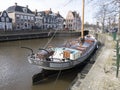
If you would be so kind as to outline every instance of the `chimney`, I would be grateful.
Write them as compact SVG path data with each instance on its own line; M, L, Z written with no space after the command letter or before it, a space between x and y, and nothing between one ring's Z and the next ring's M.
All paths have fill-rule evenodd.
M15 6L17 6L17 3L15 3Z
M28 8L28 5L26 5L26 8Z
M35 9L35 12L37 12L37 9Z
M50 10L51 12L51 7Z
M57 14L59 14L59 11L57 11Z
M35 9L35 15L37 15L37 9Z

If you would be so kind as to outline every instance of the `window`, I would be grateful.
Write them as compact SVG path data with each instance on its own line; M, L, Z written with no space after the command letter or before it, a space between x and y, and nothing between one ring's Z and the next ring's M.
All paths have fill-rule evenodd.
M9 22L9 18L7 16L6 21L7 22Z
M5 20L5 18L3 17L1 17L2 22L6 21Z
M21 15L21 19L23 19L23 15Z
M32 18L31 16L31 20L34 20L33 16Z
M25 23L25 27L27 27L27 23Z
M0 30L2 27L2 23L0 23Z
M27 16L24 16L24 19L27 20Z
M27 13L27 8L23 8L23 12L26 13Z
M30 20L30 16L28 16L28 20Z
M41 16L41 13L38 13L39 16Z
M16 15L16 19L20 20L18 19L20 19L20 15Z
M21 28L20 27L19 23L18 25L17 23L17 29Z

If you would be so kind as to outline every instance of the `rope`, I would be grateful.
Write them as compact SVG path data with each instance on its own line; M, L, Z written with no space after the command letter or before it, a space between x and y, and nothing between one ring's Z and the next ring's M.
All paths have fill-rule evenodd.
M59 70L59 72L56 78L53 89L51 90L55 90L55 87L58 80L62 71L63 70ZM63 64L62 65L63 67Z
M69 0L64 6L64 7L71 3L73 0Z
M54 85L52 90L55 90L55 87L58 80L60 76L61 72L61 69L58 74L54 83Z
M56 30L53 35L49 40L44 47L45 50L50 42L51 42L58 30ZM55 88L55 86L59 77L61 73L61 70L60 70L55 81L54 86L53 88ZM53 89L53 90L54 90L55 89Z
M56 30L53 35L45 45L44 48L45 50L50 42L51 42L55 35L58 30Z

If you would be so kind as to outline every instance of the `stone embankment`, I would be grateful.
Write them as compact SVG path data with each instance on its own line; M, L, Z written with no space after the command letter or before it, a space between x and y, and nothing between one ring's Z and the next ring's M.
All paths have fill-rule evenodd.
M15 31L0 31L0 41L4 41L17 40L27 39L40 38L45 38L55 36L59 37L64 36L80 36L80 31L71 31L57 30L58 31L54 30L17 30ZM88 34L88 31L85 31L85 35Z
M78 74L77 80L74 83L71 87L70 90L120 90L120 73L117 78L116 75L116 69L117 71L116 62L116 43L111 36L103 34L98 34L97 37L99 41L103 44L103 46L100 51L99 55L96 57L96 61L92 66L88 73L88 75L87 73L84 79L81 79L81 74Z

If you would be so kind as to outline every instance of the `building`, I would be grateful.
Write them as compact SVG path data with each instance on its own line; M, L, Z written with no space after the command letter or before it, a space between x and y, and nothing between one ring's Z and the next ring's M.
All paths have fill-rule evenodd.
M12 19L9 17L7 12L6 11L2 11L4 12L1 12L0 21L0 30L4 30L4 31L8 30L12 30Z
M74 11L69 11L66 17L65 26L66 29L71 30L81 30L81 18L77 12L76 11L72 12Z
M9 16L10 16L11 19L12 17L13 23L13 28L16 30L28 29L32 29L32 28L34 25L35 20L35 16L33 12L28 8L28 4L26 7L16 5L18 4L16 2L14 6L10 6L6 11L7 11Z
M43 30L44 28L44 17L45 15L44 14L46 13L42 12L37 12L37 11L36 9L34 13L35 15L35 27L36 29L40 29Z
M36 15L35 18L36 19L35 24L38 28L46 30L50 29L55 30L63 30L63 28L64 18L58 13L53 13L51 9L49 10L48 10L37 12L34 14Z
M57 30L63 30L64 28L64 21L65 21L63 17L61 16L59 12L57 13L56 14L56 20L57 24L56 22L57 26Z

